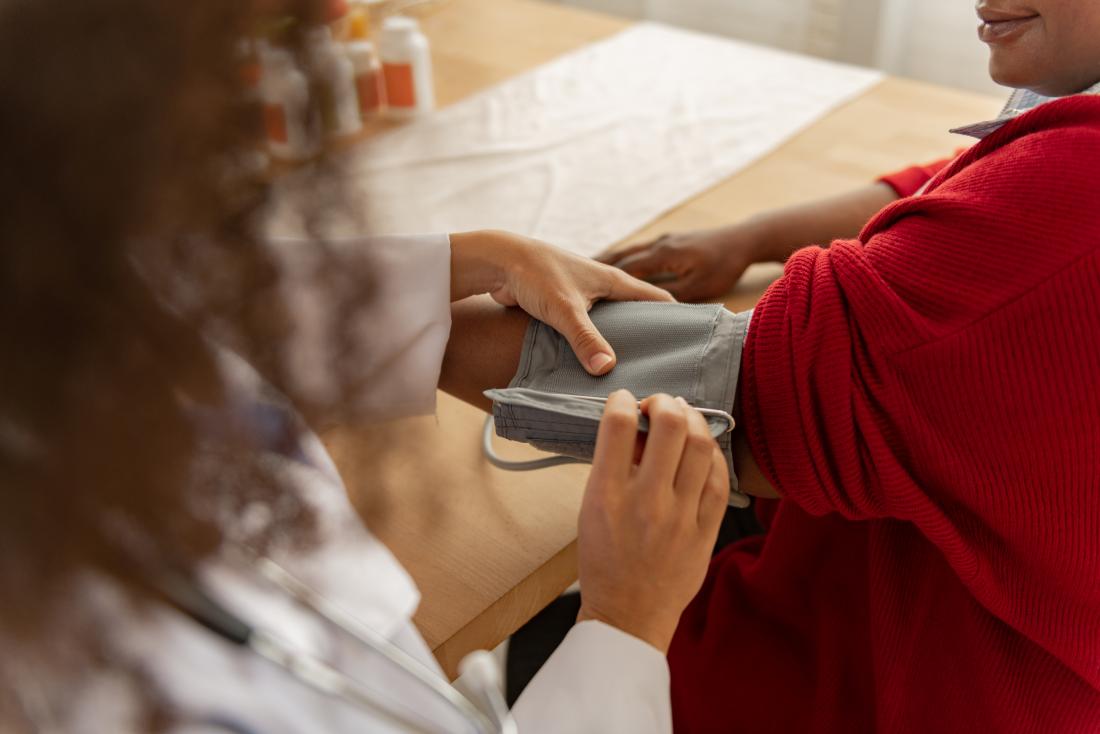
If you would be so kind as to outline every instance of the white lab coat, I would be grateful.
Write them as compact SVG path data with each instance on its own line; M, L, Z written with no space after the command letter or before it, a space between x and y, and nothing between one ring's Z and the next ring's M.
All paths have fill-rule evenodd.
M394 732L398 730L357 707L320 696L256 655L237 649L172 610L160 609L141 617L131 613L108 582L91 582L86 590L103 616L103 632L141 666L171 705L183 714L178 732L240 731L258 734ZM433 412L441 360L449 332L449 244L445 236L379 238L345 242L348 257L369 257L376 291L359 330L359 359L370 388L356 398L358 406L381 418ZM521 734L657 734L671 731L668 666L665 657L653 647L608 625L591 621L576 625L522 695L514 710ZM347 500L335 469L316 436L306 435L302 444L314 466L288 461L284 469L318 511L324 543L309 552L274 552L274 557L302 579L443 676L411 620L420 598L413 582L389 551L362 526ZM277 593L261 585L251 573L217 561L203 570L204 582L239 615L317 653L419 715L441 732L466 732L470 729L426 689L395 671L392 665L347 639ZM73 693L71 714L61 729L74 732L137 731L133 715L136 691L124 680L103 680L101 676ZM294 285L295 277L312 271L309 249L284 243L291 295L301 320L296 347L303 380L313 379L323 364L306 356L324 353L315 326L323 315L324 293ZM259 379L237 359L226 363L242 390L253 389ZM319 379L313 389L326 389Z

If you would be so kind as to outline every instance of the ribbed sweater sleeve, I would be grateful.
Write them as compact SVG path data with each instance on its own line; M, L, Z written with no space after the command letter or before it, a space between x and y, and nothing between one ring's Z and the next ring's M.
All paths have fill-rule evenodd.
M954 160L954 157L938 160L927 164L911 166L882 176L877 180L892 187L900 199L916 193L932 178ZM955 155L961 154L966 149L959 149Z
M1100 332L1100 99L1051 103L975 146L950 164L922 196L903 199L882 210L857 239L797 252L757 307L744 351L741 390L743 421L754 457L781 495L817 515L835 512L851 519L890 518L914 524L941 552L981 603L1100 687L1100 488L1100 347L1081 336Z

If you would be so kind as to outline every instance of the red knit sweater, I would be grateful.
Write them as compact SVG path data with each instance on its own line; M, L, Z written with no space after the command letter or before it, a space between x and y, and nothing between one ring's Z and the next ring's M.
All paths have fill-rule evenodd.
M1005 125L936 173L925 193L896 201L874 216L857 239L797 252L756 309L746 346L741 381L743 420L754 457L785 500L759 503L767 536L742 541L716 557L703 590L685 613L670 654L676 732L965 734L1100 732L1100 97L1075 97L1051 102ZM893 182L914 190L924 180L911 172Z

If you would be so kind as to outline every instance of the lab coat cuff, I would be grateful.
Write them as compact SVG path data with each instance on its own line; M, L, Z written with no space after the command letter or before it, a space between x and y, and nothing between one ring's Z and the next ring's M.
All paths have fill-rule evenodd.
M451 261L449 236L445 234L408 236L381 236L370 239L369 250L374 276L371 315L360 324L362 352L359 356L368 387L356 397L360 412L378 420L433 414L436 408L437 390L443 360L451 329L450 293Z
M566 636L565 641L576 640L573 644L580 646L593 645L606 652L610 658L616 658L615 667L626 667L629 660L640 678L646 680L648 689L654 685L667 687L670 677L666 655L651 644L618 628L598 620L586 620L577 623Z
M630 732L634 734L671 734L670 671L665 656L657 649L640 639L599 621L583 621L574 626L554 653L524 691L513 710L521 734L537 734L568 731L574 734L606 734L610 732Z

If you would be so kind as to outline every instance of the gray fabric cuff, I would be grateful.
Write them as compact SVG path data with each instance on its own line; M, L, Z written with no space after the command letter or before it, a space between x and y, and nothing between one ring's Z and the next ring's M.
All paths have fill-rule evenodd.
M596 327L614 348L618 360L614 371L599 378L586 373L563 337L544 323L532 320L525 336L519 369L507 389L485 392L493 401L493 413L497 434L508 439L528 443L540 449L585 460L591 460L603 405L587 398L605 399L609 394L624 387L640 399L659 392L681 397L694 407L731 413L736 399L742 349L752 311L734 314L721 306L640 302L599 302L590 314ZM726 419L717 415L705 415L730 468L731 488L739 487L733 468L730 427ZM731 504L744 505L748 499L736 492L731 495ZM649 429L643 417L639 430Z

